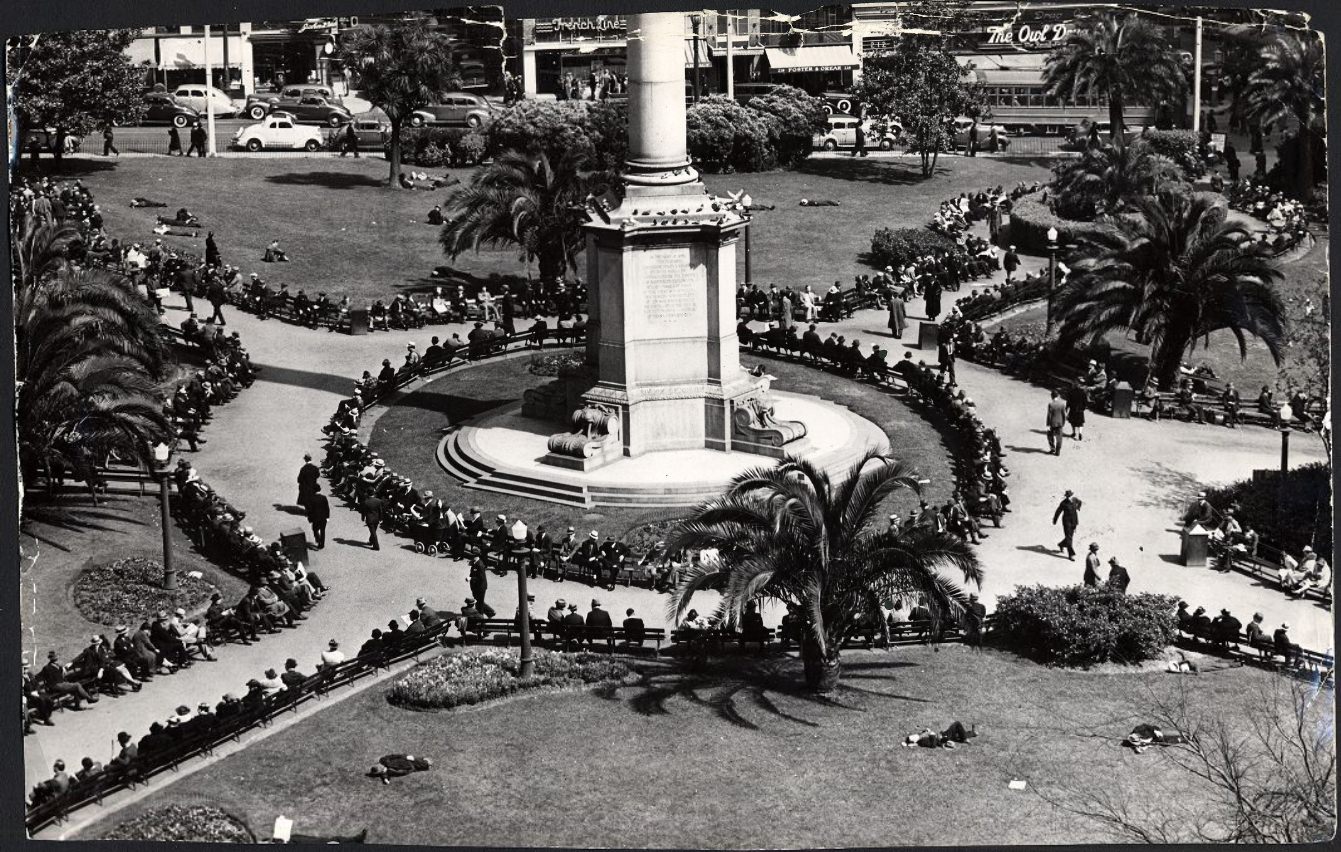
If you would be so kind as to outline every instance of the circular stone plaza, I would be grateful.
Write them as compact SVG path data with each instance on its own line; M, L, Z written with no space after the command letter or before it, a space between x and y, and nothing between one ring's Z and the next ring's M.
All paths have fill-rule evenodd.
M439 168L407 192L388 189L380 155L71 156L16 171L36 196L86 193L97 204L101 231L188 271L148 282L178 362L161 380L178 436L163 474L113 460L96 501L82 484L26 473L19 570L25 664L86 662L90 636L106 636L114 672L121 635L157 637L159 611L230 633L204 657L162 634L158 660L77 687L110 693L86 704L73 685L33 718L23 744L27 792L87 757L106 767L107 787L28 825L38 839L97 839L169 820L170 806L222 812L246 835L441 845L758 847L1103 842L1133 837L1103 820L1102 801L1155 811L1179 797L1221 818L1221 794L1160 754L1119 746L1137 723L1169 723L1173 706L1215 708L1274 690L1315 690L1331 711L1331 575L1304 594L1281 591L1281 563L1317 565L1313 551L1267 538L1227 559L1213 542L1232 504L1285 530L1312 525L1330 545L1330 497L1312 518L1285 524L1251 486L1276 493L1279 471L1331 470L1318 416L1282 433L1278 413L1228 426L1214 416L1182 416L1175 387L1160 418L1131 377L1151 364L1152 348L1124 332L1107 333L1113 384L1101 372L1079 437L1052 422L1053 390L1085 389L1090 348L1022 368L985 341L1042 337L1054 276L1085 274L1079 255L1059 274L1057 244L1026 245L1005 201L1035 203L1069 153L942 155L934 175L922 177L915 153L818 151L790 169L713 175L691 159L687 138L681 15L630 17L627 150L615 192L573 199L581 243L566 279L584 289L573 316L543 299L503 304L508 287L522 294L537 270L509 241L447 258L427 216L492 165ZM903 579L853 593L879 626L851 630L836 690L810 690L787 595L754 586L761 625L726 616L735 586L709 581L687 598L697 564L750 563L753 553L694 547L670 554L687 522L744 474L800 459L839 487L870 452L909 466L905 486L880 492L858 524L884 546L940 530L965 561L934 562L951 595L940 612L934 586ZM1127 599L1152 593L1248 624L1261 612L1268 649L1176 634L1141 663L1044 664L1036 651L993 640L997 604L1029 587L1081 587L1092 542L1103 586L1114 560L1128 573ZM937 230L965 198L946 243L981 260L942 286L897 285L871 253L877 227ZM1213 409L1228 378L1254 413L1258 386L1294 385L1256 337L1241 358L1231 329L1217 329L1186 360L1215 367L1200 396ZM1314 221L1305 240L1269 260L1295 339L1327 285L1328 233ZM241 281L220 304L223 339L214 341L210 284L188 273L213 250ZM976 735L945 752L900 747L906 736L959 721ZM419 298L429 319L380 323L363 306ZM374 630L412 633L374 664L353 666ZM561 613L607 612L611 631L564 631L547 612ZM168 547L178 588L124 579L137 559L159 572ZM255 719L221 740L204 732L223 708ZM298 292L352 302L347 315L294 306ZM536 654L535 692L510 685L519 654ZM1254 240L1276 232L1249 208L1227 213ZM253 274L291 295L260 307L245 282ZM482 654L489 671L468 682L444 660ZM524 587L535 637L523 650L515 616ZM191 385L198 369L216 394L203 419ZM1285 624L1300 659L1273 656L1272 634ZM908 620L920 596L938 613L935 629ZM329 504L329 521L312 524L312 478ZM1214 163L1190 185L1207 194L1226 168ZM775 533L808 504L780 499ZM275 617L252 642L251 607ZM945 347L980 325L977 349ZM181 207L199 224L162 226ZM967 216L979 194L997 211ZM466 294L464 316L450 304L458 283ZM257 587L289 604L267 610ZM632 643L626 611L648 638ZM1031 297L1007 294L1046 281Z

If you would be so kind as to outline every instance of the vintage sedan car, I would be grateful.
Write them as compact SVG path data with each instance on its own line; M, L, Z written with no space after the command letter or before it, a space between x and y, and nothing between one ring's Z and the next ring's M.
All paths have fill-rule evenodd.
M301 125L288 115L270 115L260 122L240 128L234 136L233 145L253 152L269 149L300 149L310 151L317 151L323 147L325 141L320 130L314 127Z
M814 147L830 151L842 148L853 148L856 144L856 131L859 124L863 125L866 147L892 151L904 131L898 120L881 121L877 119L862 119L848 115L830 115L827 119L828 126L826 132L814 136Z
M409 118L409 124L413 127L421 127L426 125L441 126L466 126L472 128L477 128L493 119L493 106L487 99L479 95L462 92L456 92L443 95L437 104L430 105L414 111Z
M1010 143L1010 131L1003 125L978 122L978 144L980 151L989 147L991 134L994 128L997 134L999 147L1003 149L1008 148ZM969 143L969 136L971 128L974 123L973 119L965 117L955 118L953 132L955 148L967 148Z
M380 150L386 142L389 132L389 126L374 115L364 114L353 118L352 122L358 148L362 150L370 149Z
M215 118L229 118L239 113L237 107L230 97L220 89L199 84L182 84L174 90L173 95L176 101L195 110L202 115L207 115L207 103L212 103Z
M145 112L141 120L141 124L171 124L179 128L185 128L201 118L200 113L195 109L185 104L178 102L174 96L165 92L150 92L143 97Z
M317 85L287 86L278 92L255 93L248 96L244 105L243 112L257 122L275 109L286 110L297 104L303 97L315 97L324 98L330 105L343 106L342 100L329 87Z

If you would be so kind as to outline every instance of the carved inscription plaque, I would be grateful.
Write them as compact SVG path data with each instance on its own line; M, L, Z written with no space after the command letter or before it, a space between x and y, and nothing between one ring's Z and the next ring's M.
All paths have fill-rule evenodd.
M664 248L648 254L643 260L641 271L645 322L650 326L679 328L694 323L701 316L704 304L703 270L691 267L690 247Z

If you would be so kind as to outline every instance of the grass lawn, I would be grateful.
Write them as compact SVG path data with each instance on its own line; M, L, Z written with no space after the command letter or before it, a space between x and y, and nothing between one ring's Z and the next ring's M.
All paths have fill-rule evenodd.
M87 495L72 494L55 504L28 499L19 536L22 639L23 651L44 661L47 651L56 650L67 663L88 644L89 636L95 632L113 637L110 627L86 620L72 600L73 581L87 565L138 556L162 561L162 536L157 495L142 497L112 495L93 507ZM189 539L173 526L174 566L179 572L201 571L204 580L220 589L228 597L240 597L246 590L246 583L220 570L192 550Z
M129 209L130 199L139 195L169 204L169 212L185 205L214 233L225 261L296 291L346 293L361 300L427 290L440 281L429 277L435 267L449 262L436 242L436 229L424 223L428 209L446 199L447 192L397 191L380 187L387 167L381 159L192 159L163 157L118 161L67 161L66 174L84 180L102 207L108 232L124 240L153 240L157 209ZM854 160L842 158L808 161L799 171L704 176L714 193L746 188L759 203L776 205L777 210L758 210L752 238L753 276L759 283L823 284L839 278L846 283L863 268L858 261L878 226L924 226L940 201L966 190L1047 178L1047 166L1028 160L943 159L939 174L924 181L915 160ZM526 269L513 249L468 253L449 265L467 285L496 275L525 275ZM293 260L286 264L262 264L264 247L277 238ZM195 238L164 237L166 243L203 255L205 232ZM840 200L840 207L800 208L800 198ZM470 169L445 171L468 180Z
M576 508L481 490L465 489L438 466L435 453L444 426L517 401L524 390L552 380L528 373L529 356L483 364L446 375L410 393L383 412L374 425L370 443L393 470L408 476L455 506L479 505L487 518L499 512L523 516L530 525L544 524L553 532L571 524L620 535L639 525L666 519L667 510L606 507L584 513ZM803 366L742 354L743 363L748 367L761 360L777 379L774 385L778 390L822 397L847 407L884 428L898 457L914 461L922 475L933 480L927 489L928 500L945 500L953 489L947 440L918 410L910 409L903 401L846 378ZM916 506L915 496L903 492L888 499L888 510L906 514Z
M1002 653L948 646L938 653L926 647L846 654L843 685L828 701L799 691L799 663L790 657L727 660L695 675L670 662L643 661L643 683L605 692L548 693L460 711L424 714L388 705L380 683L89 827L79 837L94 838L150 807L209 802L243 819L258 837L267 837L276 814L296 818L295 831L351 834L367 826L369 842L452 845L686 847L801 847L1100 842L1115 839L1102 826L1048 803L1085 790L1104 790L1143 813L1171 800L1196 808L1205 794L1157 751L1138 756L1117 744L1158 697L1184 686L1207 706L1231 707L1265 675L1252 669L1227 669L1184 680L1155 672L1075 672L1045 668ZM976 726L980 737L955 751L901 748L902 736L926 726L939 730L957 719ZM388 752L432 758L433 770L384 785L363 774ZM1012 778L1028 782L1024 792L1007 788Z

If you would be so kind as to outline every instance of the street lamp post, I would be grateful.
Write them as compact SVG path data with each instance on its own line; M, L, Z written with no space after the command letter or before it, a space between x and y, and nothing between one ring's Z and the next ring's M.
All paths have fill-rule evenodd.
M752 221L744 228L744 249L745 283L748 287L752 282L751 227ZM740 200L742 209L746 217L750 219L750 210L752 203L752 197L748 194L744 194Z
M693 79L693 102L698 105L700 98L700 80L699 47L701 15L691 15L693 34L693 66L694 70Z
M1295 414L1288 402L1281 405L1279 412L1281 423L1281 459L1280 466L1282 477L1288 472L1289 462L1289 451L1290 425ZM1285 485L1282 480L1282 490Z
M519 678L531 678L534 674L534 663L531 638L531 631L528 598L527 571L519 558L515 563L518 585L518 604L520 640L521 641ZM520 520L512 528L511 533L514 543L514 552L525 542L526 528Z
M159 493L163 548L163 572L162 587L166 590L175 590L177 586L177 578L172 559L170 493L168 462L171 456L171 447L163 441L151 447L156 468L156 474L159 481Z
M1055 227L1050 227L1046 234L1048 243L1047 248L1049 256L1049 282L1046 321L1046 336L1051 337L1054 325L1054 293L1056 285L1056 256L1059 248L1058 243L1059 233Z

